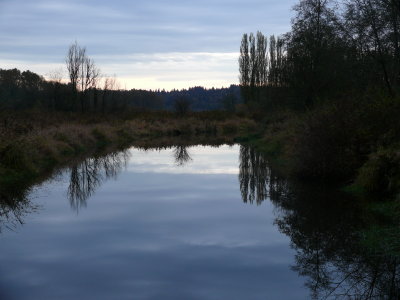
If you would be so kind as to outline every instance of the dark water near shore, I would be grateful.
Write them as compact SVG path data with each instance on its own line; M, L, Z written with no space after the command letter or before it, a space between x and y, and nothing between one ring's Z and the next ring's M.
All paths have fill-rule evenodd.
M249 147L224 145L219 147L201 146L145 150L132 148L126 151L88 159L62 171L59 175L22 195L15 205L2 204L0 246L0 299L311 299L395 299L399 286L397 260L392 258L375 260L365 256L358 243L363 223L357 202L338 192L333 192L322 186L309 187L288 182L274 175L264 157Z

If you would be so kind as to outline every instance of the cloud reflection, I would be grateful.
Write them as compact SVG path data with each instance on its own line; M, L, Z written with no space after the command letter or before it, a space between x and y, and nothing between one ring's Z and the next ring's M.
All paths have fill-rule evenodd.
M184 154L175 148L161 151L146 151L134 148L130 150L131 158L128 167L128 171L139 173L160 173L183 174L239 174L238 159L237 154L239 150L239 146L237 145L232 146L224 145L219 147L216 154L215 147L209 146L186 147L185 151L189 151L191 160L184 155L183 157L188 160L182 164L178 161L176 161L176 154ZM177 162L180 168L175 167Z

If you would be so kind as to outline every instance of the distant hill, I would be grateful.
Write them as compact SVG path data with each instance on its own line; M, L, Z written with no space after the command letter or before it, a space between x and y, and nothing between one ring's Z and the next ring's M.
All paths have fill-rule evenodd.
M225 108L225 103L224 101L227 97L232 96L234 97L236 103L241 103L243 102L240 91L240 87L237 85L232 85L228 88L216 88L206 89L202 87L195 87L187 89L180 90L164 91L156 91L155 93L161 97L163 101L163 105L164 109L169 110L173 110L174 104L177 98L181 97L185 97L190 103L190 109L194 111L214 110L223 109Z

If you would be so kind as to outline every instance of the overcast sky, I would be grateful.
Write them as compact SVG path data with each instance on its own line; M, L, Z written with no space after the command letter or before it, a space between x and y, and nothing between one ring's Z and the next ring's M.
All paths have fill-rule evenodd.
M102 73L111 76L116 75L122 88L166 89L183 88L194 86L216 87L227 86L238 82L238 51L242 34L259 30L268 35L286 33L290 28L290 21L293 16L292 8L296 0L169 0L106 0L0 0L0 68L18 68L22 70L28 69L45 76L52 70L63 67L65 55L70 44L76 40L81 46L86 46L89 56L93 58L101 69Z

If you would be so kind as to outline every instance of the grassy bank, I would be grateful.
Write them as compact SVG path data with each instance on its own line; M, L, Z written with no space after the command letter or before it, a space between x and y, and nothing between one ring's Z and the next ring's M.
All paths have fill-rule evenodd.
M141 146L161 145L168 144L168 140L180 137L184 140L210 140L222 143L232 143L237 136L246 135L255 130L256 123L248 119L222 113L194 113L178 118L173 113L146 113L112 116L69 114L61 114L49 116L44 114L32 113L14 114L12 118L3 115L0 138L0 185L8 186L23 182L32 181L55 168L83 155L87 155L107 149L109 151L126 147L135 143Z
M384 199L398 199L400 194L400 120L397 115L400 110L400 99L380 97L372 97L367 99L348 101L337 101L333 103L325 103L306 111L281 110L268 113L260 120L256 132L241 140L253 145L267 155L272 165L286 176L309 181L323 181L345 186L348 191L361 192Z
M237 114L222 112L205 112L189 113L180 117L171 112L134 112L102 115L97 114L56 113L48 114L43 112L3 113L0 117L0 183L8 184L29 180L80 155L89 155L107 148L111 150L125 147L132 144L137 144L144 147L166 145L173 137L182 137L186 140L206 141L216 140L221 143L244 142L254 146L260 151L266 154L271 165L283 176L314 181L334 182L352 192L366 192L370 194L377 194L383 198L397 198L400 191L400 122L396 112L400 111L400 100L375 96L366 100L340 101L330 104L319 105L307 111L298 111L287 109L277 109L269 111L257 110L251 114L252 109Z

